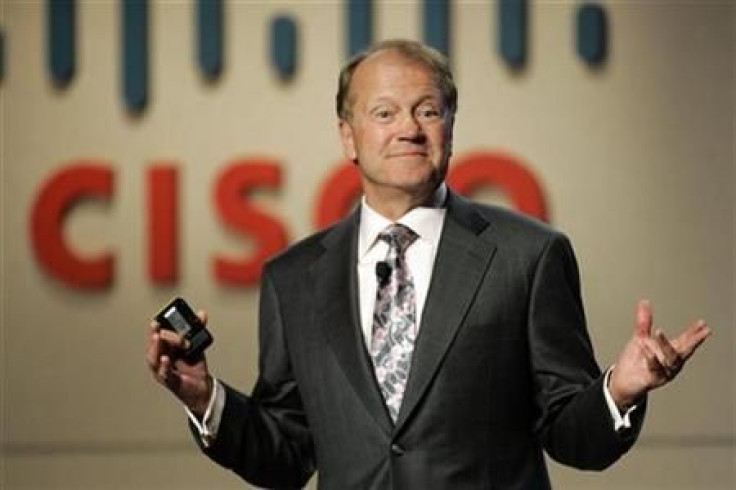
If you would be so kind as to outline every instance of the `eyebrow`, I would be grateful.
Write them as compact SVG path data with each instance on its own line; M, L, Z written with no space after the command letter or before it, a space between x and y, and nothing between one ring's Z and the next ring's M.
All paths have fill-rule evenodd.
M418 105L428 101L444 104L442 94L424 94L417 99L412 105ZM389 96L380 96L374 100L368 101L367 105L370 107L377 105L384 104L395 104L397 103L395 99Z

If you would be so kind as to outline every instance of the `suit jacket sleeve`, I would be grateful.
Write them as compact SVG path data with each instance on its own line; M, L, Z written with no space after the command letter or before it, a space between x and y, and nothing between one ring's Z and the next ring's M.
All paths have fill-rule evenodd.
M216 439L209 447L205 447L195 433L195 439L206 454L217 463L234 471L244 479L254 485L276 489L303 488L315 470L312 440L302 406L300 393L291 371L277 295L268 274L264 272L261 291L259 324L260 339L259 377L251 396L246 396L224 383L226 400L221 422Z
M594 358L592 345L587 331L580 291L579 273L573 251L567 239L559 234L554 234L540 258L533 282L528 314L532 369L534 373L537 403L541 411L536 429L548 454L558 462L583 469L604 469L617 460L635 441L642 424L645 407L644 401L632 415L632 429L616 432L603 393L603 377Z

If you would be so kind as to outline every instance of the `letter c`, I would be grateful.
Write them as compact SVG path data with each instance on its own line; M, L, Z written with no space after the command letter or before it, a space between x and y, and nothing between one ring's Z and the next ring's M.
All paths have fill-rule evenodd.
M42 267L53 276L70 286L80 288L105 288L111 285L113 276L114 258L111 253L106 252L95 258L83 258L72 250L64 239L63 227L65 219L75 204L86 198L92 197L107 200L111 199L113 188L113 172L108 166L81 161L64 168L53 176L43 185L33 206L31 220L31 239L34 251Z

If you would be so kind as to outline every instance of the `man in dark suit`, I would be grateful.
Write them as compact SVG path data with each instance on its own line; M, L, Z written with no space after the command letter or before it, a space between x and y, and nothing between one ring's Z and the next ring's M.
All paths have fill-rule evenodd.
M146 358L156 379L175 393L188 409L195 437L207 455L255 485L272 488L300 488L317 469L320 489L550 489L542 449L559 462L585 469L603 469L618 459L635 441L643 419L646 392L671 381L710 330L699 320L672 341L653 329L649 303L639 304L635 330L614 368L600 373L587 332L574 253L566 237L542 224L496 207L476 205L453 193L443 184L450 156L457 95L452 76L442 55L411 41L387 41L351 61L341 72L337 102L340 134L345 154L357 164L362 174L364 195L360 208L342 222L302 241L265 266L262 282L260 313L260 374L250 397L211 377L204 359L191 366L175 358L183 340L153 324Z

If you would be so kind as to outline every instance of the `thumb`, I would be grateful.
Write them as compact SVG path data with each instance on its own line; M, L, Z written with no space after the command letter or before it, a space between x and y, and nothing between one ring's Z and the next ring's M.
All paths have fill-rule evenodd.
M635 336L641 338L649 338L651 335L653 321L653 317L651 303L647 300L642 300L638 303L636 315L636 321Z

